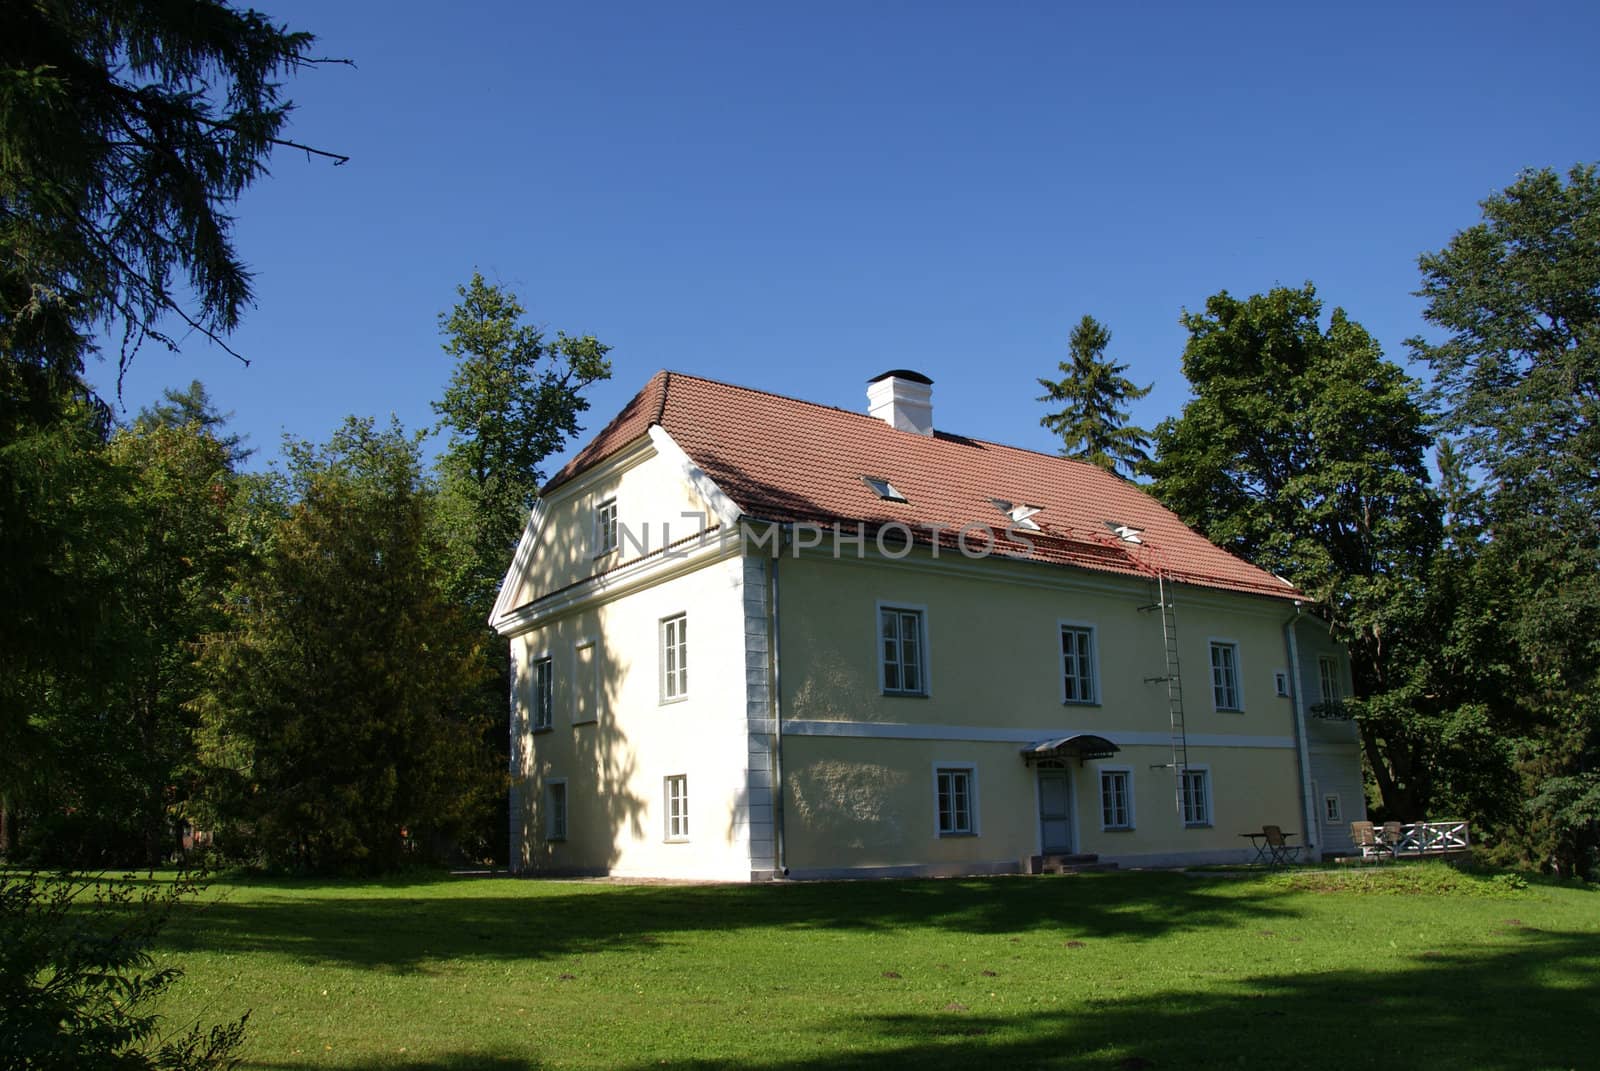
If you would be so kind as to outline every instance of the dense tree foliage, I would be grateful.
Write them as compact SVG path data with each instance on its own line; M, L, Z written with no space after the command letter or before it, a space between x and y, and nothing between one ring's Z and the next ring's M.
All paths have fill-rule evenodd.
M274 25L266 16L215 0L186 2L55 0L8 4L0 49L0 271L0 352L5 353L0 405L50 409L64 386L82 390L79 377L96 323L121 338L124 364L145 338L175 345L162 323L168 316L215 339L233 329L251 298L250 275L233 245L230 207L263 170L290 111L278 78L317 61L308 52L314 38Z
M15 851L24 818L47 797L62 747L49 730L71 711L93 711L106 700L122 650L118 593L123 574L119 548L126 548L134 526L122 511L128 484L108 458L95 411L85 402L67 400L52 422L18 421L0 441L0 561L0 687L0 850Z
M1152 386L1138 387L1123 375L1128 367L1104 356L1111 339L1110 330L1086 314L1069 335L1069 360L1057 363L1062 376L1059 380L1040 378L1038 382L1047 392L1036 400L1062 407L1042 417L1040 423L1063 438L1062 453L1128 476L1148 461L1149 436L1144 429L1128 424L1128 404L1149 395Z
M525 309L513 293L475 273L469 283L457 288L459 303L438 318L445 337L444 352L455 361L442 398L433 405L448 436L439 464L444 516L452 548L452 591L486 618L513 550L544 477L543 463L579 431L578 417L589 408L583 393L592 384L610 378L609 348L592 337L561 334L549 341L539 329L524 322Z
M278 78L310 63L311 38L215 0L168 3L56 0L7 4L0 41L0 552L8 564L0 579L0 653L0 848L15 848L18 816L64 814L77 785L101 786L128 799L146 794L146 775L88 767L127 743L123 716L149 665L151 634L165 627L139 616L155 595L139 571L157 517L128 444L107 450L111 414L82 378L100 331L119 339L123 365L147 338L172 344L167 319L219 341L250 302L249 276L233 246L229 209L259 175L289 113ZM91 731L94 718L109 726L101 737Z
M232 523L235 483L227 446L197 422L180 426L147 425L117 432L103 452L117 480L118 531L96 548L97 558L116 581L102 605L110 638L98 649L91 690L58 694L37 716L54 744L47 809L34 821L28 840L32 856L85 865L125 863L159 864L178 848L174 835L185 819L194 781L194 716L187 708L199 685L193 665L193 644L218 625L216 597L240 551Z
M227 599L227 627L207 640L201 662L206 681L198 701L205 720L206 759L212 770L211 792L220 831L264 862L299 869L392 869L415 850L458 835L481 814L501 784L496 762L483 746L486 719L503 715L480 701L485 666L483 625L444 593L440 547L430 517L435 497L423 477L418 440L396 426L379 431L370 420L351 420L323 447L291 443L283 516L273 526L262 554L241 572Z
M1348 625L1365 588L1383 583L1390 563L1415 565L1436 540L1438 509L1428 487L1425 459L1430 440L1417 384L1383 356L1375 340L1341 309L1334 309L1327 329L1320 325L1322 306L1310 284L1298 289L1280 288L1242 300L1223 292L1207 300L1204 313L1185 313L1181 321L1190 334L1182 364L1195 395L1179 415L1156 429L1157 460L1146 467L1159 497L1216 542L1288 578L1318 600L1330 603L1336 624Z
M1460 667L1443 654L1473 639L1454 635L1454 602L1471 598L1460 557L1472 557L1468 546L1442 556L1441 505L1429 482L1425 459L1431 438L1417 383L1384 358L1375 340L1340 308L1321 326L1322 304L1310 284L1240 300L1222 292L1181 320L1190 333L1182 362L1195 394L1180 416L1163 422L1156 432L1157 459L1147 466L1156 495L1209 538L1290 580L1311 596L1350 649L1366 753L1388 813L1401 818L1424 817L1451 786L1498 778L1505 756L1493 743L1492 718L1454 674Z
M40 613L30 633L38 636L47 622L71 623L74 638L60 653L9 680L27 712L10 808L17 848L27 856L52 862L88 865L161 862L176 846L171 834L183 818L193 776L193 718L185 709L196 688L191 646L216 624L214 602L238 547L230 529L235 480L227 447L201 420L177 426L141 423L102 443L91 428L63 420L26 441L56 442L57 456L41 459L38 488L63 483L53 500L70 529L33 545L67 549L70 559L41 566L59 571L61 597L79 613L70 618ZM202 404L202 416L214 423L215 414Z
M1481 474L1481 565L1496 595L1495 660L1508 667L1502 687L1521 717L1515 740L1527 806L1503 830L1525 858L1564 870L1600 871L1600 171L1594 165L1574 167L1564 179L1550 169L1530 172L1482 203L1483 220L1457 234L1443 250L1422 256L1424 317L1443 332L1443 341L1415 338L1412 350L1434 370L1441 429L1458 440L1464 465Z

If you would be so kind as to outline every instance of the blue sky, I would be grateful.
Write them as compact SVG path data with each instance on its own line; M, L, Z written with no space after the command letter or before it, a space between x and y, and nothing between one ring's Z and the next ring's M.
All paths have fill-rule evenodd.
M593 429L663 366L850 408L864 408L865 379L893 366L930 374L938 427L1048 451L1059 445L1038 425L1037 376L1054 373L1072 324L1087 311L1113 329L1112 355L1156 388L1133 415L1149 427L1184 404L1179 313L1224 288L1238 295L1314 280L1328 307L1343 305L1398 360L1421 329L1416 258L1478 219L1477 202L1527 168L1600 160L1593 58L1600 4L1089 5L1085 4L435 4L258 0L275 19L318 34L322 51L356 61L296 77L291 138L351 155L339 169L285 152L239 206L238 247L256 272L258 304L231 342L253 360L248 370L193 336L179 356L145 349L123 387L128 413L197 376L269 462L284 431L320 441L350 412L426 426L448 372L436 320L475 268L520 292L534 322L611 343L616 378L593 391ZM102 363L92 376L114 390L115 366Z

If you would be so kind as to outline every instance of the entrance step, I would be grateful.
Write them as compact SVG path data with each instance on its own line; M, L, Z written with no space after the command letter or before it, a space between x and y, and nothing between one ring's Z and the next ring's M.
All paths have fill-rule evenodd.
M1118 863L1101 863L1097 854L1053 854L1032 856L1030 860L1030 874L1064 874L1111 871L1118 869Z

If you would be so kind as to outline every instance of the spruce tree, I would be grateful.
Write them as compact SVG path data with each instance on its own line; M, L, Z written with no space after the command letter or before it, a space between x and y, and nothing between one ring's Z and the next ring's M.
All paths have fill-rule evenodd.
M1111 339L1110 331L1091 316L1085 315L1069 336L1069 361L1057 362L1063 378L1037 380L1047 393L1036 399L1062 406L1041 418L1040 423L1063 438L1062 455L1087 461L1115 473L1130 475L1148 461L1149 435L1144 429L1128 424L1128 404L1148 395L1152 386L1138 387L1123 375L1127 367L1104 356Z

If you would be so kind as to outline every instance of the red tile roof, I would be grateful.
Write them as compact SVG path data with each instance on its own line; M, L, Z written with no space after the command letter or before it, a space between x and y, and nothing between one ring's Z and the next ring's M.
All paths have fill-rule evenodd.
M993 527L999 551L1101 572L1146 576L1158 568L1175 580L1200 586L1287 598L1305 598L1285 582L1208 542L1137 486L1088 463L938 431L931 437L900 431L871 416L673 372L659 372L545 487L547 493L647 434L651 424L659 424L749 517L783 522L860 523L872 531L896 521L911 528L921 543L931 542L930 524L945 527L940 544L956 554L956 529L969 523ZM1005 536L1010 520L990 499L1044 507L1032 519L1042 530L1026 533L1031 549ZM908 501L882 501L862 477L886 478ZM1126 544L1110 533L1107 522L1143 529L1141 546ZM967 545L977 551L985 540L974 532Z

